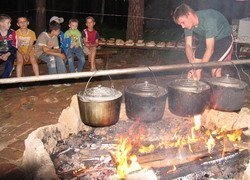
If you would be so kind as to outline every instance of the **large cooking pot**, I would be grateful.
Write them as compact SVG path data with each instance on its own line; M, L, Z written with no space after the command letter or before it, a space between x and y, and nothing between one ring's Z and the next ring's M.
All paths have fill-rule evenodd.
M84 91L79 92L77 96L78 98L79 109L82 122L87 125L96 127L100 127L112 125L116 123L119 119L120 109L122 98L122 94L121 92L114 89L112 83L112 79L111 82L111 87L101 87L103 86L99 85L96 87L91 88L87 88L89 82L92 77L91 77L88 82L86 86Z
M247 84L241 80L230 77L228 75L217 78L213 78L207 79L208 84L211 86L212 92L210 100L210 105L213 109L225 111L236 111L241 109L244 103L244 98L245 100L246 94Z
M140 83L130 86L125 89L125 101L126 113L129 119L136 120L140 120L144 122L152 122L157 121L161 119L164 113L167 95L167 91L166 88L161 87L157 85L151 84L146 81L144 83Z
M169 93L168 98L169 110L174 114L180 116L191 116L202 113L208 105L210 96L210 86L202 81L198 81L190 79L176 79L168 84L168 91Z

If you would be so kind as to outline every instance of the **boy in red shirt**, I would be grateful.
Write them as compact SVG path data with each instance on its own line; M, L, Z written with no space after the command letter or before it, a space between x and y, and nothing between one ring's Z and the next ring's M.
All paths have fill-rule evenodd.
M96 48L98 45L98 40L100 37L98 32L94 29L95 21L93 17L90 16L86 18L86 24L87 28L83 30L82 34L84 47L84 53L88 55L88 58L91 64L91 71L96 71L95 60L96 52Z

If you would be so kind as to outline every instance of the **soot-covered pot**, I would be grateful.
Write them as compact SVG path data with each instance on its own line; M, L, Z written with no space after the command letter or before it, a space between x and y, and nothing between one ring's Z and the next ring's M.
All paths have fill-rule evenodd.
M151 84L146 81L144 83L140 83L130 86L125 89L125 99L126 113L129 119L136 120L140 120L144 122L152 122L157 121L161 119L164 113L166 102L167 95L167 91L166 88L161 87L157 85Z
M201 81L197 81L190 79L176 79L168 84L168 93L169 91L168 99L169 109L173 114L181 116L191 116L202 113L208 105L208 104L210 97L210 86L207 84Z
M227 75L222 77L214 78L207 79L207 83L211 86L212 92L210 100L210 105L213 109L225 111L236 111L241 109L244 103L244 100L246 96L247 84L241 80L230 77L227 73Z

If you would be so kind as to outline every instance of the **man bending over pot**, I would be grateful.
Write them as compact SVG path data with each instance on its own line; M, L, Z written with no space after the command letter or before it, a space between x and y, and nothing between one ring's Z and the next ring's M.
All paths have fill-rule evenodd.
M211 9L202 10L198 11L194 11L191 7L183 3L175 9L174 13L173 18L176 23L184 28L185 38L185 52L189 62L192 63L203 63L211 61L222 61L227 59L231 60L231 55L233 44L233 40L231 34L231 27L229 23L225 17L219 12L215 10ZM188 78L199 80L201 77L202 69L193 69L188 72ZM210 71L213 77L221 77L221 68L214 68ZM193 35L198 35L199 43L195 51L193 49Z

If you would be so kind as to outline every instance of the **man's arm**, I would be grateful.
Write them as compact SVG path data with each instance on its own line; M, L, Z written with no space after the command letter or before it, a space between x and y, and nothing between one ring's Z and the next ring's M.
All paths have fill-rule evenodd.
M199 63L202 61L199 59L197 59L194 57L192 45L192 40L193 42L192 36L186 36L185 39L185 49L186 55L190 63ZM188 73L187 77L195 80L200 80L201 76L202 69L191 69Z
M186 36L185 39L185 52L189 62L192 63L194 63L195 62L193 53L192 42L192 36Z
M214 37L210 38L207 38L206 41L206 49L202 59L202 62L206 62L210 61L210 59L214 51L214 47L215 41Z

